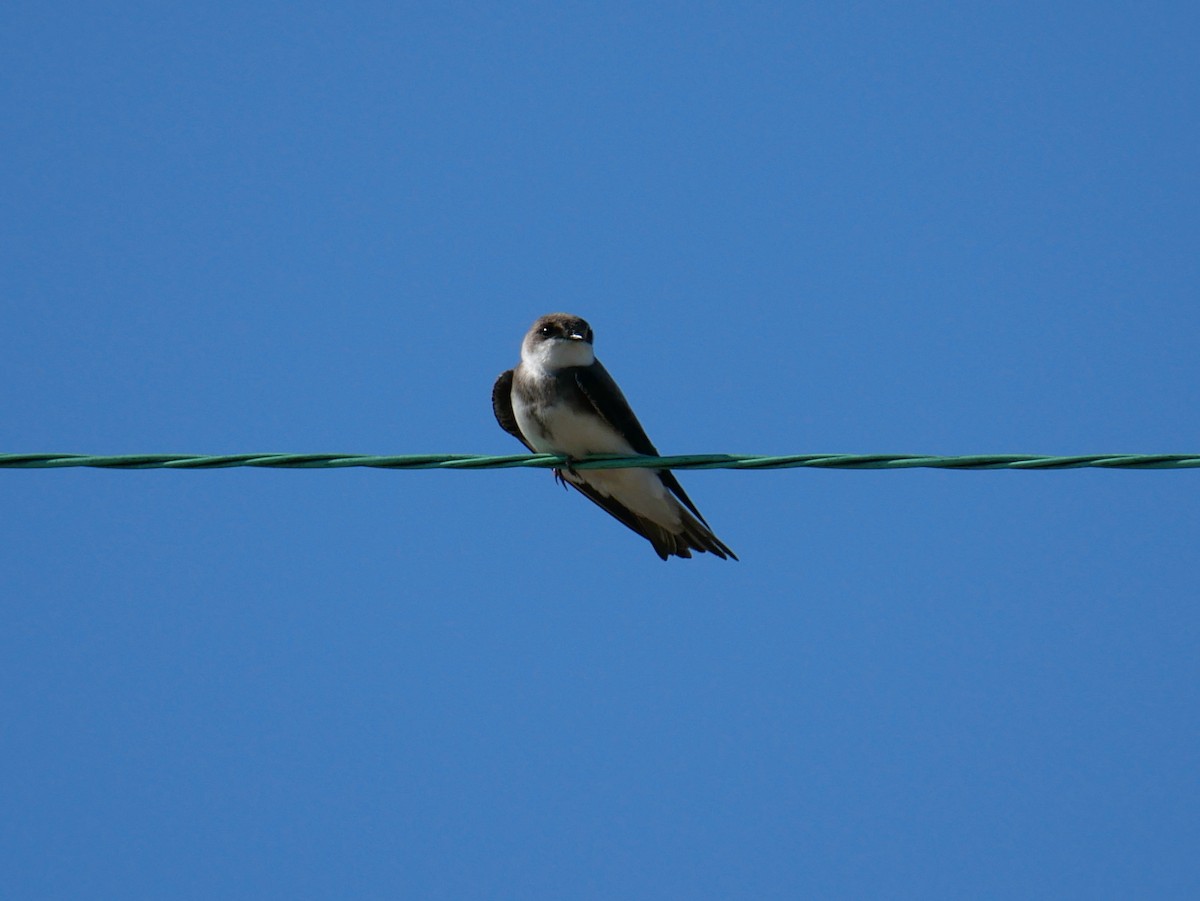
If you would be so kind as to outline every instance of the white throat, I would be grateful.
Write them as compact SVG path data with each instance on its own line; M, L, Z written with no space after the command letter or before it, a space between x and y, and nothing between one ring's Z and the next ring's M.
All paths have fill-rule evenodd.
M592 346L587 341L562 338L551 338L534 342L527 340L522 348L522 362L530 367L549 372L569 367L588 366L594 362L595 358Z

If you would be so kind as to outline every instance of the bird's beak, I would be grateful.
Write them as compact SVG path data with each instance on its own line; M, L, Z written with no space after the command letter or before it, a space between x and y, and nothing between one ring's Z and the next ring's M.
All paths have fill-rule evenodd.
M569 332L566 337L572 340L585 340L584 335L574 332Z

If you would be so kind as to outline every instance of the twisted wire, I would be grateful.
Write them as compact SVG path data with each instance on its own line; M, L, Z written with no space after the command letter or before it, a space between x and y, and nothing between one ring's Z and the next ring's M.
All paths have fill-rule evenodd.
M815 454L781 455L698 454L651 457L643 456L599 455L568 463L572 469L656 468L681 470L818 468L823 469L904 469L921 468L971 470L1019 469L1032 470L1053 470L1087 468L1118 469L1186 469L1200 467L1200 454L1102 454L1059 456L1020 454L985 454L950 456L901 454ZM230 454L222 455L144 454L108 455L13 453L0 455L0 468L17 469L85 467L111 469L211 469L241 467L296 469L350 468L357 467L398 470L435 469L552 468L568 465L567 458L550 454L492 455L450 454L367 455L351 454Z

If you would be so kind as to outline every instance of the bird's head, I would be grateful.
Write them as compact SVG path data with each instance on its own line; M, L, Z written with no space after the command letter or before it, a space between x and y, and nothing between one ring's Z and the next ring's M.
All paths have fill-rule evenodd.
M541 317L535 322L525 337L522 346L522 362L549 371L570 367L591 365L595 360L593 348L593 332L589 324L580 317L564 313L552 313Z

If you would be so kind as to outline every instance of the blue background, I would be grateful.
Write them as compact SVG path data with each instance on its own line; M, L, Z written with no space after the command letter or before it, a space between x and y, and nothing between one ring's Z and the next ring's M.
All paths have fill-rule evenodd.
M80 452L519 452L491 418L489 391L537 314L562 309L590 319L600 353L663 452L1193 452L1199 450L1200 16L1193 3L50 4L12 1L0 15L3 215L0 219L0 450ZM541 472L238 471L0 471L0 876L6 898L1200 897L1199 472L697 472L681 480L740 562L657 560L649 545Z

